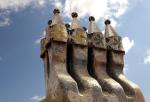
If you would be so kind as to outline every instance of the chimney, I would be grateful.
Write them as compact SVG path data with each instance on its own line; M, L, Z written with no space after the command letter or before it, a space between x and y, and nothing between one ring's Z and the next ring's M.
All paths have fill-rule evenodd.
M60 14L60 10L58 9L54 9L53 14L54 14L54 18L52 22L52 25L61 24L63 24L63 22L59 14Z
M87 43L86 39L87 41L87 37L86 33L83 28L80 24L80 21L77 19L78 15L76 12L73 12L72 15L73 20L71 24L71 28L72 32L71 31L72 35L71 33L73 41L78 44L82 44L86 45Z
M90 40L93 46L98 47L106 48L105 47L105 40L103 35L101 31L97 25L96 26L95 18L92 16L89 17L89 23L90 21L89 26L88 33L91 37L90 36Z
M79 20L77 19L78 15L76 12L73 12L71 16L72 16L73 19L71 25L71 29L83 29L81 25Z
M124 51L122 43L122 39L114 29L111 25L111 21L110 20L106 20L105 23L106 26L105 31L106 44L108 49L119 50L120 50Z
M144 97L140 89L137 85L130 81L126 78L123 72L124 64L124 57L125 53L123 49L121 37L117 33L111 25L111 21L106 19L105 23L106 26L105 31L105 35L103 35L101 31L97 25L93 16L89 17L89 22L88 37L90 34L90 45L87 44L87 34L86 29L84 29L80 22L78 18L78 14L75 12L72 13L72 17L73 19L71 25L67 24L65 25L61 19L59 9L54 9L54 15L53 20L49 20L47 29L46 34L46 38L41 39L41 57L44 63L45 78L46 86L46 98L40 102L145 102Z
M68 38L67 30L66 29L65 25L61 19L60 14L59 16L60 12L59 9L54 9L53 14L54 12L54 17L52 21L51 29L51 33L52 39L53 39L66 42Z

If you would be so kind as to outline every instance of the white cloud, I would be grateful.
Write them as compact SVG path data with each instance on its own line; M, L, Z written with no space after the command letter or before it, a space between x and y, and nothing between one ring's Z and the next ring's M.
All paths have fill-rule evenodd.
M35 40L35 44L40 44L40 42L42 38L38 38L40 39Z
M7 9L12 10L18 10L18 8L22 8L26 6L31 3L32 0L23 0L25 1L21 0L0 0L0 9L5 9L9 10Z
M4 9L7 10L5 9L10 10L19 10L21 8L25 8L27 6L32 4L32 6L36 6L35 5L39 4L39 6L44 4L47 0L0 0L0 9Z
M53 4L55 8L57 8L62 9L63 5L61 1L62 0L50 0L50 2L54 2L51 4Z
M125 64L124 69L125 70L123 70L125 75L126 75L128 70L130 70L128 68L128 64Z
M6 18L8 17L4 18L2 18L4 19L0 21L0 27L7 26L9 26L11 21L10 18Z
M42 96L35 96L31 97L31 100L34 100L35 102L39 102L45 98L45 96L41 97Z
M46 33L46 31L44 29L42 36L39 38L35 40L35 44L40 44L41 39L45 37Z
M42 6L45 5L46 1L44 0L39 0L38 3L41 7Z
M91 15L95 17L97 21L101 19L105 19L110 18L114 20L116 22L115 18L116 19L118 19L120 17L124 14L125 14L128 8L129 3L128 0L65 0L64 9L65 16L70 17L71 12L75 12L74 11L79 13L79 17L82 18L86 16L87 15Z
M5 11L1 11L0 14L0 27L7 26L9 26L11 22L10 18L8 16L10 12L7 10L3 10ZM0 10L1 10L1 9L0 8Z
M79 13L79 17L83 18L84 17L87 15L90 15L95 16L95 17L97 21L101 19L111 18L112 19L116 22L116 19L120 18L123 14L125 14L128 9L129 2L127 1L129 0L65 0L63 3L62 0L0 0L0 9L2 12L0 14L3 12L10 11L18 11L29 6L43 7L47 4L53 5L54 7L62 9L63 7L64 15L70 18L70 16L71 12L75 11ZM7 17L8 19L8 16Z
M65 12L66 16L69 16L70 18L70 13L76 11L74 12L78 12L79 13L79 17L83 17L87 15L92 15L96 17L98 19L104 15L105 15L105 10L106 12L108 8L107 7L107 0L81 0L83 1L79 0L66 0L65 5Z
M118 26L120 24L116 24L118 23L112 18L110 19L112 27L114 27L114 28Z
M150 64L150 51L149 49L146 53L147 55L144 59L144 63L146 64Z
M109 3L110 4L109 7L111 12L109 12L110 14L115 16L115 17L119 17L123 15L126 11L128 8L128 0L110 0ZM112 13L113 14L111 14L111 13Z
M134 46L134 40L130 40L129 37L124 37L122 40L123 46L126 53Z
M10 20L9 16L11 12L16 12L21 10L29 6L32 6L33 8L35 7L39 8L37 7L43 7L46 3L48 0L0 0L0 27L6 26L10 25L11 18Z

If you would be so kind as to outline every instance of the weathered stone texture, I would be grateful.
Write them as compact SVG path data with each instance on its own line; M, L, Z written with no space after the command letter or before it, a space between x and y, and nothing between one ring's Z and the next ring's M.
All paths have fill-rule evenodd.
M104 48L100 48L94 47L92 48L93 52L92 56L93 58L92 75L90 75L88 69L87 70L88 55L87 53L88 49L87 45L73 44L72 43L70 51L72 51L72 55L69 56L71 61L71 65L69 71L67 68L67 53L70 53L69 51L67 52L67 42L59 41L52 40L46 50L43 58L45 69L46 91L46 99L42 101L45 102L144 102L144 99L142 94L137 85L133 84L132 82L127 80L123 73L123 63L124 65L123 58L124 52L110 51L108 51Z
M73 21L71 30L68 25L66 30L65 26L61 20L59 14L59 10L55 8L54 13L54 19L51 25L47 28L46 37L41 40L41 57L44 63L44 67L46 90L46 98L40 102L145 102L144 97L140 89L137 85L130 81L126 78L123 72L124 64L124 55L125 53L122 46L121 37L117 35L117 34L110 24L110 21L108 20L105 21L106 26L105 33L105 37L101 32L96 25L94 17L90 17L90 34L88 39L86 33L82 28L78 19L77 18L77 13L72 13Z

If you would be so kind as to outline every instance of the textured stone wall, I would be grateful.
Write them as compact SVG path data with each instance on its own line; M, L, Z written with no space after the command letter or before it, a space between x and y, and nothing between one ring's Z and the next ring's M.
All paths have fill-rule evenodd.
M93 57L92 63L93 63L90 70L92 70L91 74L89 74L89 71L87 67L89 58L88 60L88 47L87 45L77 44L61 41L51 40L48 44L44 55L42 56L45 66L46 91L46 99L41 102L144 102L144 99L142 94L138 86L131 82L132 81L127 80L123 73L123 67L124 63L123 60L124 52L119 51L115 50L108 50L104 48L91 47L93 51L89 52L92 53L90 57ZM45 45L42 42L42 46Z
M41 40L41 57L44 63L44 67L46 92L46 98L40 102L145 102L144 97L140 89L137 85L130 81L126 78L123 72L124 64L124 55L125 53L123 49L121 38L115 31L110 24L111 22L108 20L105 21L106 28L105 30L105 34L102 34L95 22L95 18L91 16L89 19L90 23L88 33L84 30L80 24L79 20L77 19L78 15L77 13L73 12L72 15L73 20L71 26L66 25L66 29L59 15L60 11L56 8L54 11L54 17L53 21L49 21L47 30L46 31L46 38Z

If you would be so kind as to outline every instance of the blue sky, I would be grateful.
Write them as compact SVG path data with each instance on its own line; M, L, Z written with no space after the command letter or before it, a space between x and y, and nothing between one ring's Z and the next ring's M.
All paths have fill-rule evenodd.
M109 18L112 20L113 25L116 29L119 34L123 37L123 41L126 52L125 61L125 73L128 78L140 86L147 102L150 102L150 85L149 81L150 65L150 43L149 39L150 37L149 33L150 15L150 1L148 0L99 0L83 0L82 4L79 0L74 1L68 0L28 0L24 1L14 0L0 0L0 102L36 102L40 99L45 95L45 88L44 79L43 64L40 58L40 47L39 40L42 36L48 20L52 18L52 12L55 7L60 8L63 12L62 17L65 22L71 22L70 18L68 18L70 12L75 11L79 12L79 15L82 25L88 27L88 16L91 15L95 16L98 24L102 31L104 30L104 25L103 23L104 19Z

